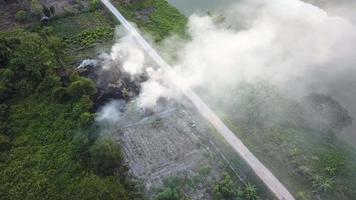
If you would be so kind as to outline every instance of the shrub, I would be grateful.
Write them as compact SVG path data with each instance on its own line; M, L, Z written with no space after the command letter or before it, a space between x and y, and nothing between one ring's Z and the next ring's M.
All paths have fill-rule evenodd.
M64 102L70 99L70 97L68 93L67 92L66 88L62 87L58 87L53 90L52 95L53 99L57 101L58 102Z
M5 98L6 95L7 97L8 89L4 83L2 82L0 82L0 100L4 100Z
M0 76L0 80L1 80L7 83L10 83L12 79L13 79L15 74L14 73L11 69L8 68L6 69L5 70L1 72Z
M312 178L312 183L313 191L317 193L322 192L326 192L333 189L333 185L334 183L332 178L328 178L318 175L314 175Z
M243 193L243 195L244 199L249 200L255 200L259 199L257 195L257 190L255 186L255 185L248 183L245 187Z
M52 16L56 15L55 14L55 8L52 6L51 5L49 9Z
M98 139L94 144L89 150L90 154L91 166L92 164L93 168L97 174L105 176L114 175L115 171L121 168L123 164L123 157L120 146L116 143L109 139Z
M2 134L0 134L0 151L8 150L10 147L10 141L8 137Z
M82 114L81 114L80 118L80 122L81 126L88 126L93 123L94 119L94 115L92 113L86 112Z
M240 192L235 186L231 178L228 174L224 173L223 175L223 179L214 186L214 193L215 199L230 199L237 198Z
M59 83L60 78L58 76L54 75L49 75L44 78L44 79L40 84L37 89L37 92L40 93L47 93L47 92L52 90L50 89L56 88L60 86L60 81Z
M32 0L31 3L31 11L34 15L39 16L41 16L42 12L42 6L38 0Z
M96 87L94 82L89 79L81 77L76 81L72 82L68 88L67 89L68 94L72 97L72 98L77 99L84 95L86 95L90 96L96 93Z
M299 200L311 200L310 194L309 196L307 193L301 191L297 193L296 198Z
M15 19L19 21L25 21L27 18L27 12L23 10L18 11L15 15Z
M166 189L158 194L155 199L158 200L179 200L180 198L178 191L176 189L166 188Z
M94 11L100 8L101 5L100 0L91 0L90 5L90 10L93 11Z
M51 12L49 8L43 5L42 6L42 10L43 14L49 18L51 17Z

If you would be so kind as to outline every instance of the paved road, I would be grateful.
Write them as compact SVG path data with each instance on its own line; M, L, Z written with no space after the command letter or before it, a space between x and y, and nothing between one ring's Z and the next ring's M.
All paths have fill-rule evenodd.
M201 99L195 92L188 88L180 88L178 83L174 83L178 89L180 89L185 96L190 100L203 117L211 123L214 127L226 140L241 157L243 158L256 174L264 183L277 198L281 200L294 200L294 197L290 193L276 177L256 158L242 142L222 121ZM143 49L166 73L171 74L173 73L169 64L165 62L161 56L153 49L139 33L119 12L110 2L109 0L101 0L104 5L112 12L131 35L134 36L137 41Z

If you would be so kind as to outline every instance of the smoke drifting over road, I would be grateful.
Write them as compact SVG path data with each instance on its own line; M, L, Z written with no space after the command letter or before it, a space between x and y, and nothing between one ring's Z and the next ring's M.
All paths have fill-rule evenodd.
M230 9L225 16L225 23L215 24L213 17L193 15L189 20L189 33L193 39L181 50L179 67L183 68L183 73L189 76L188 80L191 84L200 85L223 83L234 83L247 80L265 79L279 85L288 87L298 85L302 87L311 87L314 83L324 81L328 79L340 79L339 75L354 68L355 58L354 53L356 49L355 45L356 37L356 28L346 20L338 17L329 17L326 12L310 4L297 0L259 2L240 4Z
M356 74L356 27L348 19L332 15L314 5L298 0L282 0L268 1L256 0L254 1L244 1L228 8L221 16L212 16L192 15L189 19L187 32L190 37L189 41L177 44L173 41L166 41L171 45L183 46L178 52L174 70L177 75L168 74L151 67L150 62L129 36L115 44L110 55L111 60L118 60L122 63L118 66L133 76L142 73L148 74L148 80L142 84L141 93L138 97L139 105L144 108L155 106L159 98L175 98L179 96L170 86L170 80L178 81L180 85L203 89L211 95L222 94L228 88L233 88L241 82L249 82L266 81L276 86L291 96L300 98L314 91L331 95L347 108L352 115L356 115L356 107L353 103L356 92L356 82L354 78Z

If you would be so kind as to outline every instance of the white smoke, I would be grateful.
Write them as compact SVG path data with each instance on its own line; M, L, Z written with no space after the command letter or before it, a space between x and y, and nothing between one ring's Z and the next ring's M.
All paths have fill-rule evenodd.
M312 3L315 5L319 6L327 11L332 15L335 15L343 17L347 19L354 24L356 24L356 14L355 10L356 6L356 1L352 0L306 0L304 1Z
M96 121L103 124L103 123L106 124L106 123L111 124L115 124L121 118L122 114L121 110L122 110L125 105L126 104L122 101L118 100L115 100L108 103L104 106L101 109L97 114Z
M145 62L145 55L138 45L136 44L134 40L130 35L126 35L118 40L119 41L112 46L110 54L105 54L101 56L108 63L104 66L104 70L111 70L112 67L117 68L132 75L132 76L141 74L144 72Z
M356 74L356 27L346 19L328 13L320 8L299 0L275 0L271 1L254 0L236 4L223 11L224 21L218 20L212 16L193 15L189 17L188 28L189 40L182 44L181 40L168 40L165 44L170 44L164 52L178 52L174 67L176 75L166 74L149 66L151 65L142 50L130 36L123 37L113 47L109 57L119 67L133 76L147 72L149 80L142 84L142 89L137 102L143 108L155 106L160 98L176 98L180 96L171 86L170 81L174 81L182 87L197 87L210 90L212 94L226 92L227 86L234 86L242 81L252 82L262 80L266 80L288 91L294 95L301 96L309 92L318 92L331 93L336 90L340 98L335 97L343 103L349 103L347 108L352 110L355 106L350 104L355 97L347 94L356 94L356 87L351 87L346 91L339 90L338 86L345 85L344 81L354 81Z
M191 39L184 46L178 54L178 60L176 65L177 73L184 78L183 82L193 88L197 87L209 92L215 98L224 98L224 94L229 93L229 88L236 87L241 81L254 82L261 80L267 81L294 96L301 97L311 92L319 92L331 95L349 110L352 117L356 118L356 106L354 102L356 98L356 55L356 26L346 18L340 17L334 13L330 14L324 10L313 5L299 0L275 0L271 1L253 0L247 1L231 6L222 13L224 21L217 22L216 17L212 16L195 15L189 16L188 31ZM349 134L354 134L356 127L355 123L353 129L349 130ZM353 1L349 4L343 4L343 7L355 5ZM338 6L339 11L341 13L342 7Z
M206 85L211 88L223 83L233 84L242 80L247 81L262 79L267 79L279 85L284 85L288 87L289 84L304 81L299 85L306 88L316 80L309 79L310 77L319 78L321 74L327 77L331 77L351 68L350 64L356 63L354 53L356 49L356 28L346 20L342 18L328 16L326 12L321 9L298 0L276 0L274 1L254 1L238 5L227 11L225 15L227 26L232 27L236 24L243 24L244 26L230 28L214 23L213 17L193 15L189 19L188 30L192 39L185 46L181 52L178 67L183 68L183 77L188 77L188 82L194 86Z
M122 41L120 42L115 44L112 48L111 57L113 61L115 61L119 62L124 61L122 67L124 71L130 74L135 75L142 74L143 72L144 63L145 57L143 52L137 47L126 41Z

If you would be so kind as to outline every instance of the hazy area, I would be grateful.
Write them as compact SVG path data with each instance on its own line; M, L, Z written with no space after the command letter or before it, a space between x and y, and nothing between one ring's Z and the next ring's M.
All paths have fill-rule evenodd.
M177 8L183 13L188 16L195 12L200 12L213 11L217 9L222 8L228 5L240 1L238 0L218 0L220 1L214 0L168 0L169 4L170 3Z
M0 199L92 199L217 200L240 199L248 200L267 199L342 200L356 199L356 105L356 44L355 1L340 0L115 0L0 0L0 177Z
M304 95L306 90L310 92L318 92L330 95L346 107L352 117L356 119L356 106L354 102L356 91L356 82L355 78L356 70L354 62L345 58L341 61L333 64L327 63L323 64L323 68L314 66L309 69L305 68L303 73L306 78L298 80L296 84L293 84L293 95L300 95L299 89L304 90ZM236 26L236 24L246 23L250 20L256 18L258 8L252 10L248 10L252 4L258 4L262 5L264 1L251 1L252 3L246 4L246 1L237 0L213 1L201 1L197 0L189 1L170 0L169 2L175 6L188 16L194 13L205 13L208 11L225 16L227 16L227 20L230 24L227 26ZM310 10L309 14L304 14L305 20L311 20L306 15L319 12L320 13L325 11L330 19L339 17L344 18L345 23L354 23L355 15L352 9L356 6L354 1L336 1L308 0L305 2L309 2L325 10L314 8L307 6ZM356 125L354 122L351 126L343 130L338 136L346 141L356 144ZM318 34L323 37L322 35L329 34L333 28L323 31L316 33L313 27L304 26L308 38L320 37L312 34ZM341 49L337 51L337 48L345 48L343 41L335 41L335 47L330 47L331 54L339 54ZM299 57L299 61L309 62L310 58L317 56L311 53L312 57ZM303 28L299 22L295 22L299 24L291 25L290 29L301 29ZM304 46L300 46L302 49L294 51L308 51L310 47ZM281 4L280 0L268 4L275 5ZM279 71L275 76L284 76L284 74ZM288 10L288 6L284 3L284 10ZM232 13L233 7L240 9ZM304 40L303 33L298 41ZM321 43L318 44L314 43L324 49L328 49L321 46ZM292 47L286 51L294 52ZM315 50L315 52L321 52L321 49ZM299 13L302 17L302 13L305 9ZM352 25L349 27L355 29ZM299 38L297 34L295 38ZM348 68L346 71L344 67ZM301 84L303 88L300 88Z

